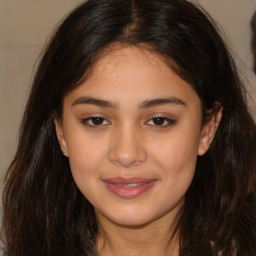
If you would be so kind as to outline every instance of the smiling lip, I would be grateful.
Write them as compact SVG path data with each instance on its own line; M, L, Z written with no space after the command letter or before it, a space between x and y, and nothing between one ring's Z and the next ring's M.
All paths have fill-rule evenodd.
M138 177L128 178L124 178L119 177L115 178L105 179L103 181L105 184L108 190L114 194L122 198L129 199L134 198L149 190L155 183L157 179L147 179Z

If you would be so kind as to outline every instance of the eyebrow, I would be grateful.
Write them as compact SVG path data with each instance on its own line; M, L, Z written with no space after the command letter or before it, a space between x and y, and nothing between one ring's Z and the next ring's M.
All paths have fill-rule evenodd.
M94 105L105 108L114 108L116 107L114 103L101 99L89 97L82 97L78 98L72 103L72 107L73 106L80 104L89 104Z
M140 106L139 108L148 108L160 105L171 104L177 105L181 105L186 106L186 103L182 100L178 98L174 97L169 97L171 98L161 98L149 100L144 101Z
M186 103L182 100L178 98L174 97L170 97L166 98L161 98L146 100L139 105L139 109L148 108L161 105L172 104L177 105L186 106ZM117 108L117 106L115 103L105 100L97 98L91 97L79 97L72 103L72 107L73 106L81 104L89 104L94 105L105 108Z

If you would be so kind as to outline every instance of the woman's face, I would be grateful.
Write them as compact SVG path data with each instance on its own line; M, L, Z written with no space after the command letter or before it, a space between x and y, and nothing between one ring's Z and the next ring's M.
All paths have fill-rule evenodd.
M190 85L178 76L155 54L133 47L128 47L117 50L105 55L97 62L89 79L65 97L64 101L62 122L55 120L57 133L61 148L65 155L69 157L72 174L79 189L95 208L96 215L99 220L107 220L116 224L136 226L146 224L159 219L173 220L183 203L185 194L190 185L193 178L198 155L204 154L210 144L211 136L209 127L201 126L202 119L201 106L200 100Z

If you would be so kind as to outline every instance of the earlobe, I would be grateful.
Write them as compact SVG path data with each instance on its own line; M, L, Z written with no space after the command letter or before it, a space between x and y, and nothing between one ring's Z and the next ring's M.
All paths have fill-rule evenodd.
M205 154L209 148L218 128L220 121L221 121L223 108L220 103L215 103L215 106L213 110L210 111L212 112L210 120L205 123L202 129L201 133L200 142L198 150L198 155L201 156Z
M60 147L61 150L64 155L68 157L69 156L68 153L66 141L61 120L56 117L54 119L55 128L57 137Z

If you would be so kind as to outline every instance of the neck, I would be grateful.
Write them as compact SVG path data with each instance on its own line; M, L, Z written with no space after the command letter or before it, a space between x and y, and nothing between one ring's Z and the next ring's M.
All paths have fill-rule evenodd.
M156 256L154 255L163 256L178 256L179 246L178 241L178 237L177 233L172 236L173 232L173 228L171 224L168 226L165 221L161 220L156 220L152 223L139 226L123 226L113 223L107 219L102 220L102 216L98 221L99 231L96 240L96 244L98 252L102 256L116 256L120 255L125 256Z

